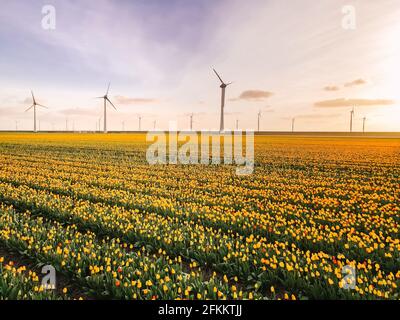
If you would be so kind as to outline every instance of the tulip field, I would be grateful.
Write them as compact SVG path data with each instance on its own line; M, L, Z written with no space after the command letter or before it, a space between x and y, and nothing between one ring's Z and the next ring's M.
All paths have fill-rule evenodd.
M0 299L307 299L400 299L400 138L370 137L277 136L255 136L255 173L245 176L236 176L235 165L165 164L149 165L145 159L147 144L144 134L0 133ZM57 288L53 290L41 286L41 268L44 264L54 266L57 277ZM349 288L345 268L355 269L354 287Z

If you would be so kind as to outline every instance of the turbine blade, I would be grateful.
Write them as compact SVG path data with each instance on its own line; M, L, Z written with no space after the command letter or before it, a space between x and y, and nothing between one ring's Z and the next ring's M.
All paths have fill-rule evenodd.
M105 98L102 96L100 97L94 97L94 98L98 99L102 98L101 99Z
M222 79L215 69L213 67L213 70L221 82L223 85L224 83Z
M106 95L108 95L110 87L110 82L109 82L107 90Z
M47 109L49 108L45 106L40 104L36 103L37 106L40 106L45 108Z
M26 108L25 112L29 111L33 106L34 108L34 105L30 106L27 110Z
M225 85L228 86L234 83L232 82L230 82Z
M113 104L107 97L106 99L112 106L116 111L117 109Z
M34 95L32 90L31 89L31 93L33 101L35 102L35 100Z

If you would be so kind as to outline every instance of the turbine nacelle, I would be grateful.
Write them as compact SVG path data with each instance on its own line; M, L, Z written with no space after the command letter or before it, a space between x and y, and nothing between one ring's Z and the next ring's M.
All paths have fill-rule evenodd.
M228 83L225 83L215 69L213 69L214 72L220 81L221 83L220 88L223 88L221 89L225 88L231 84L232 84L232 82Z
M220 86L220 88L222 88L223 89L232 84L232 82L226 84L224 83L223 82Z

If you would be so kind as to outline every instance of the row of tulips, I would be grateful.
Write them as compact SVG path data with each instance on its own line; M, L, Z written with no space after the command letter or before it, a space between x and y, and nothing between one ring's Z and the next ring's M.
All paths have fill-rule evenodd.
M28 185L36 189L49 191L62 195L68 195L94 202L98 202L130 209L137 209L143 212L150 211L164 216L177 217L184 220L192 220L207 226L228 231L233 231L245 236L253 235L264 236L271 240L283 240L295 243L304 250L308 249L315 252L322 251L332 254L339 251L352 259L372 259L380 263L384 269L396 271L395 261L400 257L400 244L396 236L398 229L397 223L394 219L397 209L390 205L386 205L391 215L354 214L347 211L342 216L333 214L329 209L319 210L317 215L308 214L310 210L306 211L294 205L288 205L284 212L281 205L271 202L263 213L240 210L236 212L215 206L211 208L190 203L181 204L166 198L157 198L150 195L132 194L123 190L103 189L87 185L76 181L55 179L55 177L43 176L36 182L29 173L19 174L17 170L12 178L6 173L0 171L0 181L10 182L16 185ZM353 220L367 223L372 220L375 227L373 231L359 231L354 226ZM230 224L225 221L218 220L218 216L231 217ZM335 216L339 222L329 220L329 216ZM242 220L247 220L246 229ZM232 227L233 221L237 222ZM380 207L382 212L384 207ZM367 219L363 219L366 215Z
M55 221L47 221L41 217L34 217L28 212L23 213L17 212L11 207L1 206L0 211L0 242L6 247L20 252L38 262L52 265L58 272L68 276L82 286L88 296L96 298L137 299L256 299L261 297L256 290L242 290L239 284L233 279L229 279L225 276L222 280L214 274L206 279L196 263L192 263L189 269L185 270L180 256L171 258L161 250L156 254L150 254L144 248L136 249L130 244L124 243L117 238L107 238L99 239L92 231L80 232L76 225L64 225Z
M264 292L271 285L293 288L298 292L310 297L326 294L331 298L370 296L389 297L396 294L400 273L384 272L378 263L368 260L363 262L351 261L341 254L335 257L322 252L315 253L301 250L293 244L290 245L286 242L270 242L265 238L252 236L246 237L235 234L226 234L214 229L206 228L191 221L182 222L172 218L163 218L151 213L145 215L121 208L108 206L70 198L51 195L42 191L31 190L25 187L7 189L0 183L1 193L4 201L12 203L21 209L28 208L35 214L44 214L60 221L69 221L99 233L115 237L121 237L124 242L149 245L153 248L161 247L174 256L180 255L195 259L200 265L209 265L219 271L239 278L258 287ZM343 291L340 285L343 276L342 269L346 264L356 267L360 281L358 291ZM375 286L372 292L367 288L371 285ZM310 265L315 259L318 263Z

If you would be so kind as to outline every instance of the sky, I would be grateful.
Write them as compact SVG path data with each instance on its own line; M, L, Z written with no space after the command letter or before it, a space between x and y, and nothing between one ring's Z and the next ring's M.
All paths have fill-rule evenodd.
M275 0L113 0L73 0L47 1L29 0L9 1L1 0L0 23L0 130L31 130L33 126L33 111L24 112L32 104L30 90L34 92L37 101L49 109L39 108L37 114L41 130L72 130L95 130L103 111L103 101L94 97L103 96L111 81L109 97L118 109L108 108L108 130L138 130L139 115L144 129L166 129L175 121L179 129L189 128L189 114L194 113L194 130L219 128L221 90L219 81L212 70L214 66L225 82L233 82L226 90L225 123L226 129L234 129L238 119L240 129L256 129L257 115L261 110L261 130L286 131L291 129L292 118L296 118L295 131L348 131L351 108L355 109L354 130L360 131L365 116L367 131L400 131L400 4L398 0L326 0L322 1L304 0L283 1ZM43 9L50 4L55 10L55 20ZM46 28L48 21L55 21L55 29Z

